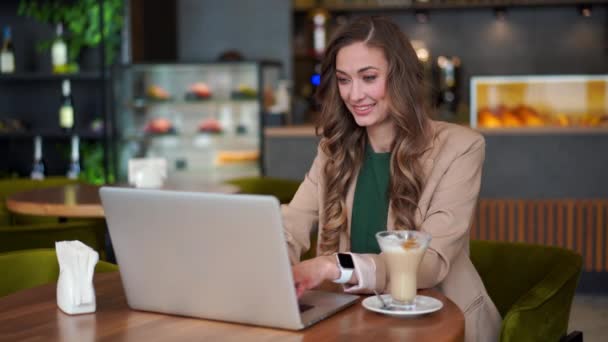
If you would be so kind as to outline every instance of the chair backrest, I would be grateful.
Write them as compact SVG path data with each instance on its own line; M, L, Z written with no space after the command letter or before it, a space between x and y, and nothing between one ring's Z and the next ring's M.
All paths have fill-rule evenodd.
M43 180L34 180L26 178L4 179L0 179L0 225L7 225L13 223L14 219L6 207L6 199L14 193L36 189L71 184L75 184L79 182L78 180L72 180L65 177L48 177ZM21 223L36 223L42 220L32 218L31 220L23 218L20 218ZM43 219L42 222L48 222L48 219Z
M235 185L240 188L240 193L247 194L252 194L271 195L276 196L280 203L289 203L298 189L301 182L292 180L267 177L249 177L247 178L240 178L227 181L227 183Z
M579 253L584 257L584 271L589 272L608 272L608 239L602 238L608 235L608 226L606 216L608 212L608 198L566 198L532 199L481 198L474 214L470 235L472 239L498 241L521 242L551 246L564 247Z
M31 250L23 250L11 252L0 253L0 275L0 297L4 296L17 291L57 281L59 273L59 267L56 254L54 249L33 249ZM96 266L95 273L118 271L118 266L104 261L99 261Z
M498 308L500 314L504 317L511 307L523 296L538 286L540 282L551 278L562 279L578 278L582 265L582 260L581 256L567 249L556 247L517 243L486 241L471 241L470 253L471 259L482 279L490 297ZM571 293L571 297L575 294Z
M79 240L99 252L101 259L106 259L105 246L105 236L106 228L104 220L80 220L71 222L59 223L0 226L0 253L19 250L47 248L54 248L56 241L75 240Z

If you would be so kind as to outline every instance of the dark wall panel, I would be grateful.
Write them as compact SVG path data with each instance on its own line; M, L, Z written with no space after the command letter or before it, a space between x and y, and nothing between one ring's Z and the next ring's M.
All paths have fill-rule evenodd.
M608 173L608 158L605 153L608 148L608 134L496 134L485 134L486 144L486 152L480 196L484 198L505 198L528 199L559 198L608 198L608 183L605 178ZM265 163L268 176L302 180L312 164L319 138L313 137L269 137L267 141L265 151Z
M180 0L178 4L178 57L180 61L207 61L216 60L221 53L227 50L235 49L241 52L246 59L269 59L282 61L286 77L291 77L291 1L279 0L262 0L250 1L228 0L219 1L211 0Z
M593 6L592 16L588 18L580 15L575 6L555 7L531 7L509 8L505 21L497 20L491 8L483 9L439 10L430 12L430 21L425 24L417 23L412 12L389 12L381 13L395 19L410 38L424 41L435 59L440 55L455 55L460 57L463 63L460 90L464 97L464 101L468 102L469 96L468 82L471 76L476 75L559 74L593 74L608 73L608 6Z
M608 183L605 179L608 174L608 157L604 152L608 147L608 134L575 134L542 134L534 135L520 134L514 135L486 134L486 158L484 167L481 197L490 198L608 198Z

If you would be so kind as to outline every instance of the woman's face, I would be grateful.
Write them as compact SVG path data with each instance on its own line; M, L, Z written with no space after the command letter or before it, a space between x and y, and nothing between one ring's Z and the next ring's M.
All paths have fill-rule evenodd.
M386 123L388 118L388 98L386 90L388 63L382 50L372 47L368 47L364 42L357 42L340 49L336 57L336 77L341 97L358 125L369 129Z

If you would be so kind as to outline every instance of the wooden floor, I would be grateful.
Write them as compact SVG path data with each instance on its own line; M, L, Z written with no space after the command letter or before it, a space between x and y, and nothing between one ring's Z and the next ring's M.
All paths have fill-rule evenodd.
M580 295L576 294L571 311L569 326L569 331L578 330L583 332L584 342L595 342L606 341L606 337L608 333L608 296L588 295Z

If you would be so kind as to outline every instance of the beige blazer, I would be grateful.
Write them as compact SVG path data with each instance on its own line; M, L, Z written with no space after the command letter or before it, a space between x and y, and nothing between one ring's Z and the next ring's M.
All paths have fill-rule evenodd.
M483 136L473 130L449 123L430 121L434 139L422 157L425 185L419 201L419 211L416 219L421 230L432 235L432 241L422 261L418 275L418 288L436 288L457 304L465 314L465 341L497 341L501 323L501 319L469 257L469 231L473 213L478 197L485 150L485 142ZM310 232L315 226L324 227L324 204L323 191L325 184L323 169L327 156L319 149L312 166L289 205L281 206L291 262L298 263L301 254L310 248ZM386 291L389 281L384 261L379 254L353 254L358 284L344 288L347 293L370 293L374 290ZM344 252L350 251L350 236L352 209L356 180L351 181L346 200L347 205L348 229L340 235L339 251ZM394 225L394 214L389 210L387 226L391 230Z

